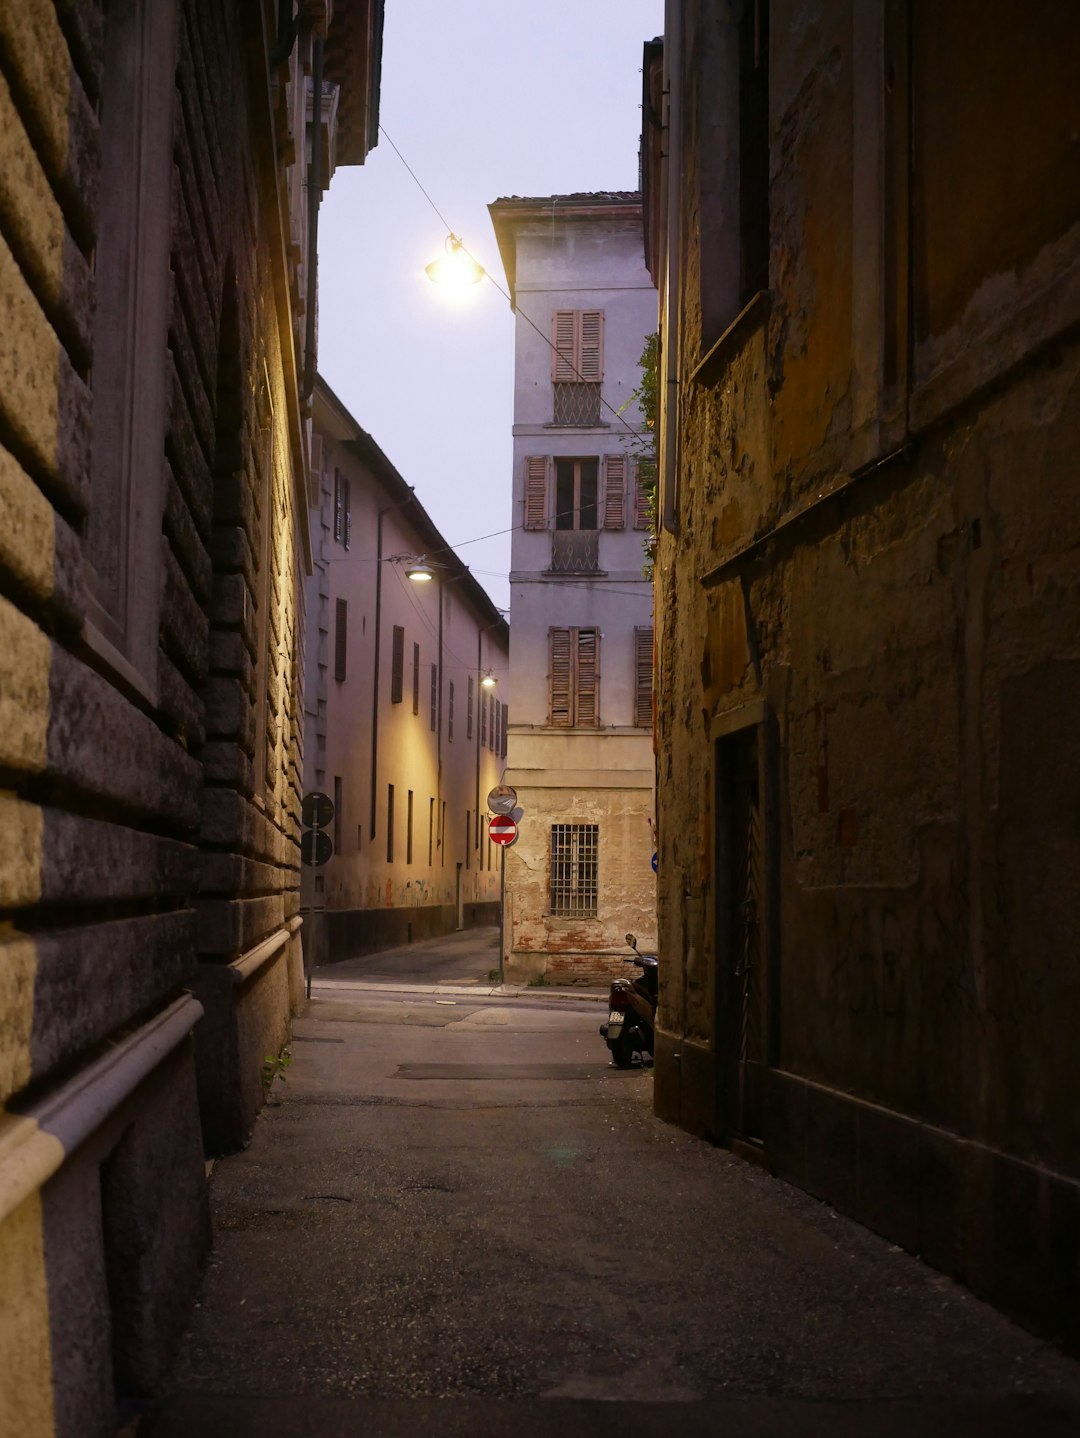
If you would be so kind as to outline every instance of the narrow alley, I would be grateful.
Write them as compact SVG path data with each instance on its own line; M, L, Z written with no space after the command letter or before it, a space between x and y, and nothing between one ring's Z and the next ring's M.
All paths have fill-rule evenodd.
M210 1181L216 1246L172 1394L140 1434L153 1438L379 1434L667 1434L675 1422L681 1434L920 1434L1074 1433L1080 1420L1080 1371L946 1278L805 1194L653 1117L651 1068L612 1069L598 1031L603 992L499 991L488 981L496 950L490 929L343 964L317 974L313 1001L295 1027L285 1083L277 1080L247 1150L217 1163Z

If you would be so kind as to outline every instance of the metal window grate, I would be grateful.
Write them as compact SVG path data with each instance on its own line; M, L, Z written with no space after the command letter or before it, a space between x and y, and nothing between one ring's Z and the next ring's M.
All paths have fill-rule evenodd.
M564 383L556 382L553 387L554 392L553 421L556 426L575 427L594 427L600 424L600 385L595 383Z
M599 829L597 825L553 825L551 832L551 916L596 917L598 889L598 839Z

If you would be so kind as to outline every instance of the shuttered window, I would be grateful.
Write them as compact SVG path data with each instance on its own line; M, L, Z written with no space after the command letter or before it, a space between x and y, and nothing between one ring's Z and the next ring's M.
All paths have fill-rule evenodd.
M453 681L450 681L448 687L447 733L448 742L453 742L454 733L455 686Z
M635 628L635 699L634 722L637 727L651 728L653 723L652 708L653 684L653 651L654 637L653 628Z
M633 528L640 530L647 529L649 525L650 494L655 482L655 463L643 461L635 465Z
M487 744L488 722L488 695L486 691L481 688L480 695L480 746L484 748Z
M412 714L419 715L420 673L420 647L418 643L414 643L413 648L412 702Z
M469 675L467 683L467 713L466 720L467 726L466 735L467 739L472 739L474 731L473 725L474 721L473 717L474 701L474 679Z
M550 641L550 699L549 722L552 727L592 727L599 724L599 631L595 629L554 628L549 631Z
M603 529L608 530L620 530L625 527L626 511L626 485L627 463L625 456L611 454L604 456L603 514Z
M430 728L433 733L438 729L438 672L437 665L432 664L430 668Z
M541 530L548 528L547 502L548 488L548 462L545 456L526 457L523 527L527 530Z
M335 608L335 646L334 677L336 681L343 682L346 677L347 655L347 629L348 605L345 599L337 598Z
M501 736L500 757L505 758L507 754L508 704L502 704L501 709L501 721L500 728Z
M391 703L402 703L403 693L404 637L404 627L395 625L393 629L392 642L391 689Z
M558 310L553 313L552 326L553 339L552 368L553 383L588 383L599 384L603 378L603 349L604 315L602 310L588 310L582 311Z

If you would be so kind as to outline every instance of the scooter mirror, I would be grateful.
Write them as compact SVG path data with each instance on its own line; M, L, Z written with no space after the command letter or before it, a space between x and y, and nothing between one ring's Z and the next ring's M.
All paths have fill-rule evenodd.
M625 940L628 945L636 950L636 938L634 934L628 932L625 936Z

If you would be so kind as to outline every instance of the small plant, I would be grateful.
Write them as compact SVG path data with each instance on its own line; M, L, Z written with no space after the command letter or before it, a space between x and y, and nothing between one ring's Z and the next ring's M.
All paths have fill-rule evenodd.
M264 1096L268 1095L272 1086L275 1077L280 1077L282 1082L286 1082L285 1070L291 1065L292 1057L287 1045L282 1048L279 1054L272 1054L264 1056L262 1072L262 1080Z
M530 979L527 984L527 987L543 987L548 986L548 982L546 974L541 972Z
M500 972L498 968L493 968L488 971L488 982L493 984L499 982L500 976Z

